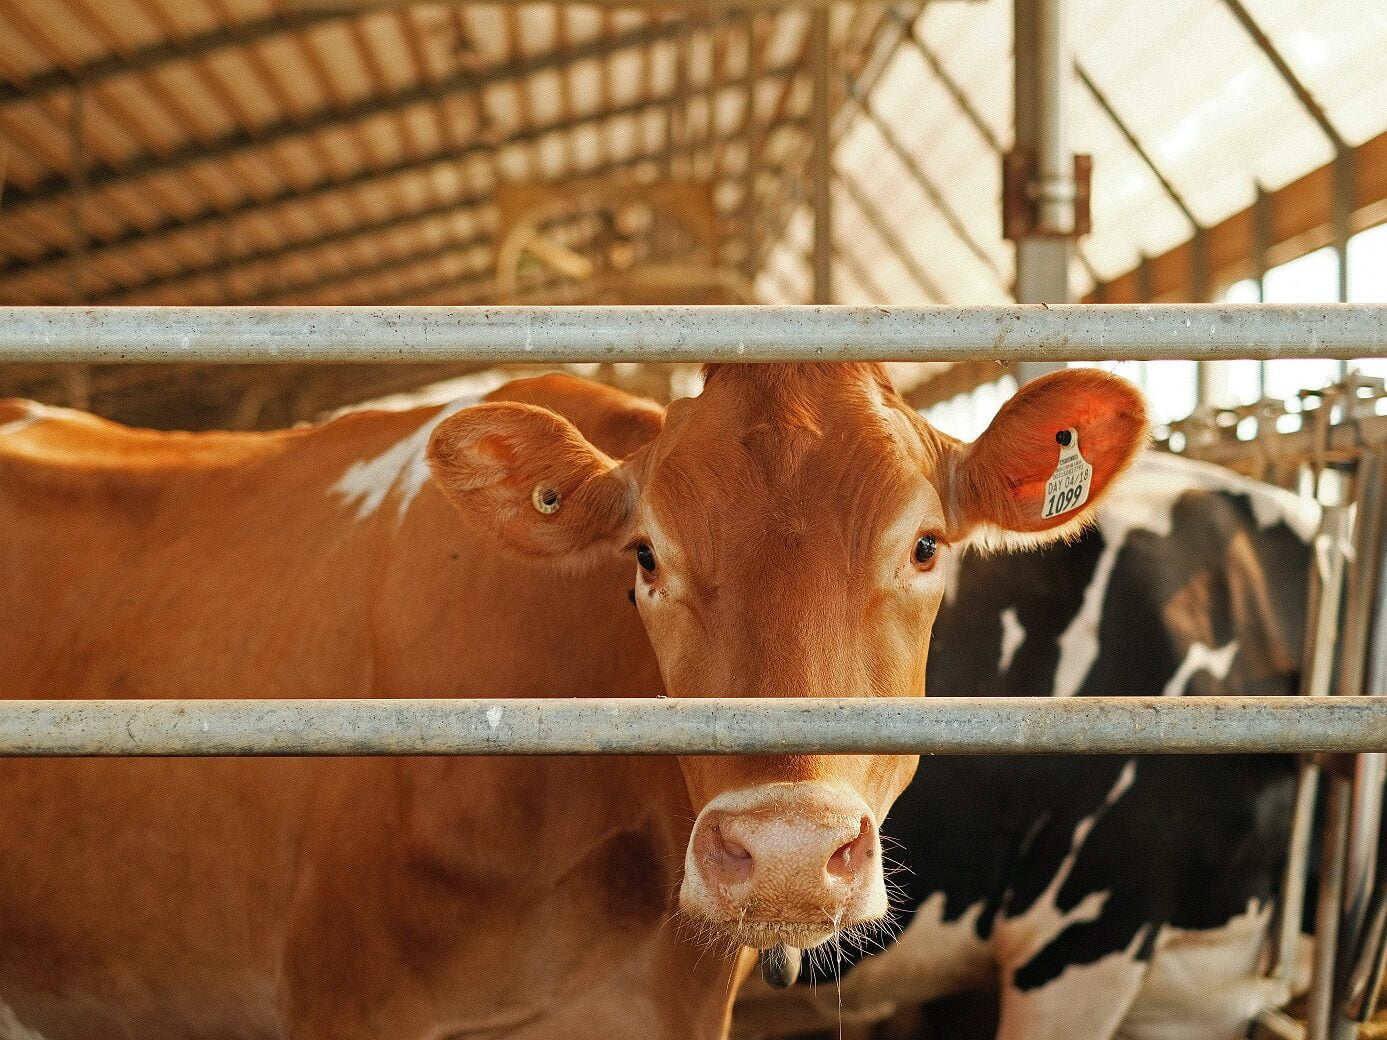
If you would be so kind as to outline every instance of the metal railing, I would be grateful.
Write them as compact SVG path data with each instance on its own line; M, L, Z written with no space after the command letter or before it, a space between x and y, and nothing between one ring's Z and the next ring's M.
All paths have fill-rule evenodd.
M1045 361L1096 359L1350 358L1387 353L1387 306L1355 306L1204 305L921 307L417 307L0 307L0 363L70 362L107 363L439 362L711 361L966 360L998 358ZM1387 703L1369 699L1207 698L1184 700L1108 697L1071 700L1004 698L911 701L774 699L674 701L624 700L0 701L0 755L705 754L897 752L934 754L1387 751Z
M1148 754L1370 751L1387 749L1387 698L1222 697L1197 698L1091 697L1053 700L1025 697L929 698L515 699L131 700L0 700L0 756L657 755L865 754Z
M1387 305L1161 305L1155 304L956 307L747 306L663 307L0 307L0 363L78 362L89 363L187 362L210 363L478 362L495 364L576 362L959 361L1007 358L1018 361L1327 358L1343 360L1387 354Z
M1040 698L599 700L0 700L0 756L417 755L905 753L936 754L1339 752L1359 754L1359 772L1384 765L1372 752L1387 752L1387 697ZM1007 358L1018 361L1333 358L1387 355L1387 306L1208 305L943 307L215 308L0 308L0 363L531 362L963 361ZM1387 884L1379 876L1372 910L1366 906L1374 871L1345 855L1376 835L1377 812L1360 796L1366 784L1339 773L1330 784L1339 811L1339 858L1326 849L1316 972L1309 1034L1314 1040L1351 1035L1350 1017L1371 1014L1374 986L1349 980L1380 979L1387 961ZM1366 558L1358 551L1356 592L1355 625L1374 634L1353 692L1383 693L1387 580L1380 580L1381 544ZM1308 853L1306 837L1286 878L1290 904L1298 905ZM1261 1024L1289 1037L1297 1031L1264 1014ZM1301 813L1305 834L1314 790L1307 786ZM1356 810L1350 846L1349 796ZM1298 911L1283 931L1295 937Z

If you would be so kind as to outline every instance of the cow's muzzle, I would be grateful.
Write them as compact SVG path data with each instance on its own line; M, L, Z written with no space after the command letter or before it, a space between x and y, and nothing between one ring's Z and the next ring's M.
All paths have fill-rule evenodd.
M689 845L680 901L683 910L697 920L711 925L739 945L764 949L780 944L803 948L816 947L841 930L881 918L887 909L877 823L864 801L856 794L824 783L804 782L762 786L718 795L698 816Z

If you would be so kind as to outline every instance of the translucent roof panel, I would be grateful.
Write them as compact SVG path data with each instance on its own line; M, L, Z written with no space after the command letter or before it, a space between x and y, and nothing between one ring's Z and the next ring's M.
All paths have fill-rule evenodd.
M1255 38L1222 0L1072 0L1070 25L1076 66L1084 73L1071 81L1069 113L1073 149L1094 156L1093 233L1084 241L1084 262L1076 267L1076 286L1128 273L1144 255L1159 256L1192 237L1195 223L1209 227L1250 206L1259 186L1273 191L1332 161L1331 142ZM1012 248L999 234L1000 156L1011 140L1011 3L929 4L915 26L921 45L906 41L874 89L870 105L928 182L923 186L870 118L858 117L837 152L838 167L891 219L894 232L937 279L950 303L981 303L1003 298L1014 277ZM1380 73L1387 50L1387 4L1350 0L1243 0L1252 17L1343 136L1355 145L1387 131L1387 78ZM864 230L869 252L882 244Z
M1387 76L1383 75L1384 49L1387 45L1387 4L1366 0L1242 0L1252 15L1277 45L1278 51L1320 104L1326 108L1340 134L1354 146L1382 131L1383 112L1387 112Z
M1252 203L1254 180L1274 189L1330 159L1330 146L1253 40L1219 0L1172 0L1158 5L1107 0L1075 0L1074 23L1076 57L1201 220L1210 224Z

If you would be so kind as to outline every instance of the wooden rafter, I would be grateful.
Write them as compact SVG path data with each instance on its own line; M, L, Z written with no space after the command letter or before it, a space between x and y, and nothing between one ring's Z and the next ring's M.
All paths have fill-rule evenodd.
M666 102L665 96L633 103L612 111L592 113L567 121L529 129L516 134L511 140L530 142L550 134L569 133L582 126L598 125L607 120L656 110ZM494 154L495 149L488 144L473 144L461 152L450 152L426 159L420 164L405 163L392 172L360 178L353 178L348 187L360 187L382 178L446 163L455 163L464 158L484 158ZM191 265L176 275L157 275L127 289L132 292L186 278L196 277L206 273L206 265ZM286 255L298 249L311 247L316 243L312 240L296 240L290 237L281 240L279 245L259 251L271 255ZM334 181L327 185L277 201L273 205L286 205L304 198L315 200L338 191L339 187ZM767 78L773 80L790 77L795 67L791 64L767 71ZM370 229L381 222L368 217L352 226ZM48 262L54 266L65 265L68 261L66 254L61 252ZM205 225L214 228L223 217L214 213ZM93 243L93 253L112 246ZM396 225L390 224L379 230L389 230ZM424 212L428 216L442 215L434 212ZM160 235L173 234L176 228ZM0 266L0 277L6 270ZM232 263L240 263L240 258L235 258ZM0 280L0 292L4 283Z
M1253 274L1253 259L1258 253L1259 205L1266 210L1261 216L1271 266L1334 242L1333 181L1335 174L1333 162L1264 195L1263 200L1205 229L1208 280L1212 286L1226 285ZM1144 266L1098 284L1089 298L1113 303L1186 300L1193 292L1191 281L1193 243L1189 241L1147 261ZM1387 218L1387 132L1367 141L1352 150L1354 177L1351 208L1356 215L1354 229Z
M520 84L541 73L561 67L567 61L608 58L622 51L648 49L651 44L676 36L688 22L678 20L656 21L647 26L622 33L608 44L596 39L575 47L569 55L562 56L552 52L536 54L480 72L463 70L432 86L415 84L401 90L353 101L340 98L309 113L291 113L273 124L262 126L252 138L241 132L226 133L210 148L192 143L179 146L163 157L150 151L93 172L93 189L143 180L157 173L182 172L200 164L228 159L235 155L283 141L307 138L329 129L348 129L370 118L434 102L440 93L470 93L496 86ZM6 205L11 211L52 201L67 191L65 180L54 175L34 185L14 188ZM315 67L312 50L305 56L310 68ZM331 83L322 87L326 96L332 97Z

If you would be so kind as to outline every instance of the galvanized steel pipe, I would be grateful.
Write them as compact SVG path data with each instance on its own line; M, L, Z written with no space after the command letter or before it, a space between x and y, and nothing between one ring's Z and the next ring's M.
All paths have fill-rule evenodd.
M0 700L0 756L427 755L906 753L941 754L1100 754L1387 751L1387 698L1184 698L1086 697L1082 698L759 699L239 700Z
M453 362L520 363L597 362L738 362L880 360L954 361L1000 359L1023 361L1190 359L1354 358L1387 354L1387 305L1027 305L972 307L740 306L656 307L0 307L0 363L74 362L93 363Z

